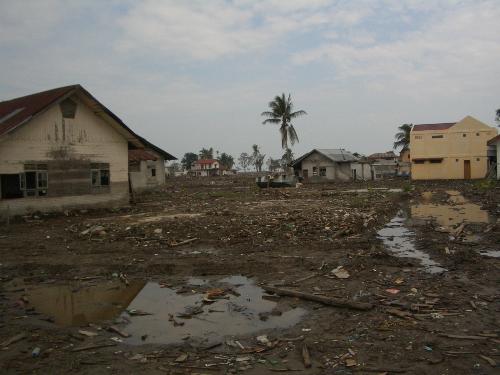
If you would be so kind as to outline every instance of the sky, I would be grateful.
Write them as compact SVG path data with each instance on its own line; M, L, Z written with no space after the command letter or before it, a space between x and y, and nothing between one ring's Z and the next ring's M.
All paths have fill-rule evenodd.
M457 121L469 114L494 127L495 110L500 107L500 0L362 0L340 1L318 0L30 0L0 0L0 101L69 84L81 84L136 132L181 159L185 152L197 152L204 146L237 156L242 152L250 153L252 144L258 144L265 155L277 157L283 154L277 125L263 125L261 114L275 95L290 93L296 109L306 110L308 114L293 121L300 140L292 149L296 157L315 148L342 148L363 154L391 150L397 125Z

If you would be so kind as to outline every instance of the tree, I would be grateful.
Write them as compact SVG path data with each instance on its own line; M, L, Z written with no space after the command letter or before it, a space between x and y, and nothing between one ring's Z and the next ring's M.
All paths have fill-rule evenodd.
M299 141L297 134L291 121L296 118L307 114L304 110L293 111L294 105L291 99L291 94L286 98L284 93L280 96L276 96L268 105L271 111L265 111L261 113L261 116L269 117L263 121L263 124L280 124L280 129L282 145L282 149L288 149L288 141L292 145Z
M271 157L269 157L266 163L267 167L268 165L268 169L270 172L274 172L277 170L281 167L280 159L274 159Z
M252 156L252 161L254 165L257 172L261 172L263 163L264 162L265 154L264 155L260 153L259 146L256 144L255 143L252 147L253 151Z
M500 108L496 110L496 117L495 119L496 121L499 125L500 127Z
M238 159L238 162L245 172L252 163L252 156L251 156L245 152L243 153L241 153Z
M184 169L186 170L190 170L193 163L198 160L198 155L194 154L196 153L189 152L187 153L185 153L183 159L182 157L181 163Z
M220 164L228 169L232 169L232 168L234 164L234 160L232 156L224 152L221 154L220 155L219 160Z
M400 148L405 149L409 148L410 140L410 133L412 129L413 125L411 124L404 124L398 127L399 132L395 134L395 140L396 140L393 145L394 150L395 149Z
M281 165L284 170L293 162L294 158L294 156L292 150L289 148L287 148L285 152L282 156L281 161Z
M202 159L213 159L214 150L211 146L210 149L202 148L199 153L199 158Z

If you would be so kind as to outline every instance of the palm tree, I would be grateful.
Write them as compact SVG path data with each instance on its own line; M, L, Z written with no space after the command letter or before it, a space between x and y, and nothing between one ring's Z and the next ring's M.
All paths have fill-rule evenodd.
M400 147L402 147L402 149L407 149L409 148L410 140L410 133L412 129L413 125L411 124L404 124L398 127L399 132L395 134L395 141L392 148L396 149Z
M288 142L289 140L292 146L294 143L299 141L297 134L291 122L291 120L303 115L308 114L304 111L300 110L293 112L293 105L290 93L286 99L284 92L281 96L276 96L268 105L271 111L266 111L261 113L261 116L269 117L262 123L265 124L269 123L274 124L280 124L280 130L283 149L288 149Z
M496 119L495 119L499 125L500 127L500 108L496 110Z

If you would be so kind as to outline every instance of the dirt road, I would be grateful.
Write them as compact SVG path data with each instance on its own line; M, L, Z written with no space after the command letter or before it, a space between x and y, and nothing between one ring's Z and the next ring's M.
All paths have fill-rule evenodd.
M499 189L471 183L409 184L408 180L307 186L301 188L258 190L250 179L172 180L161 190L139 196L135 205L115 211L77 211L54 215L30 215L0 227L1 275L0 366L1 373L64 373L95 374L122 373L171 374L273 374L277 372L304 374L493 374L498 372L500 333L500 259ZM265 286L305 293L301 298L264 292ZM349 305L345 307L308 300L310 296L323 298ZM363 309L352 308L357 304L370 307Z

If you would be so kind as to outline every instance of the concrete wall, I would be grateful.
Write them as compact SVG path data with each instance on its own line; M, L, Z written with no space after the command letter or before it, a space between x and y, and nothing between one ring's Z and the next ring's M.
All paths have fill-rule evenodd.
M123 204L128 201L128 141L75 96L71 99L77 103L76 118L63 118L61 110L57 103L41 114L11 133L0 138L0 174L15 174L23 172L25 163L46 163L48 167L48 183L47 196L12 199L0 199L0 212L8 211L12 214L21 214L25 212L38 210L46 211L93 205ZM108 163L110 172L110 187L92 188L91 182L90 163Z
M354 177L354 172L352 171L356 171L356 180L366 181L368 180L372 180L372 172L371 165L368 163L351 163L351 172L353 179Z
M164 159L159 155L150 150L146 150L150 153L154 154L158 159L155 161L141 161L139 165L139 171L129 171L132 187L135 191L145 190L150 189L156 187L165 183L165 178L166 172L165 170ZM156 171L156 176L152 176L152 171L153 167Z
M487 141L497 135L497 130L469 116L468 116L447 130L411 131L410 146L412 163L411 170L412 179L464 179L464 161L469 159L471 167L471 179L484 178L487 172ZM442 163L431 163L429 159L437 159L442 158ZM415 163L415 159L427 159L424 163L420 164ZM441 138L433 138L433 136L444 136Z
M326 180L335 181L349 181L352 175L350 163L336 163L327 158L316 152L301 161L301 169L299 172L299 176L303 177L303 171L308 169L308 176L311 180L311 182L318 182ZM326 176L320 176L320 168L326 168ZM317 175L312 174L315 166L317 169Z

